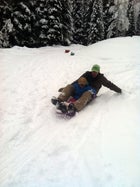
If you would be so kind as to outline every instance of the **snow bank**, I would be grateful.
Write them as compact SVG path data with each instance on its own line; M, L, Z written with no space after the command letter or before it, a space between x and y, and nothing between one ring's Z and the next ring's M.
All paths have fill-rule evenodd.
M126 37L106 40L87 47L78 45L74 45L67 48L71 52L75 52L74 56L64 52L66 47L45 47L38 49L33 49L17 47L10 49L0 49L0 124L0 187L42 187L94 187L140 187L140 181L140 119L139 115L140 107L140 52L140 37ZM51 97L58 94L57 89L67 84L76 79L83 73L91 68L96 62L101 66L101 70L107 78L123 89L123 94L120 95L106 88L102 88L98 95L97 99L91 103L82 111L70 120L66 120L59 118L55 115L55 110L50 101Z

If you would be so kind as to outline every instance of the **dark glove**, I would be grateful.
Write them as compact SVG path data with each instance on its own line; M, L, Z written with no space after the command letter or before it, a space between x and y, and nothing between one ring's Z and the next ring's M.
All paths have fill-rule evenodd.
M122 92L121 88L118 92L119 93L121 94Z

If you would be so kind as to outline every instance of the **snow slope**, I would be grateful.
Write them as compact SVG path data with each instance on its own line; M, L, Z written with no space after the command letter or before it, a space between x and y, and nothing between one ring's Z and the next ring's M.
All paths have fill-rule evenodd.
M16 47L9 49L0 49L0 150L0 187L140 187L140 181L140 96L140 37L126 37L106 40L87 47L78 45L74 45L67 48L63 47L46 47L35 49ZM57 90L76 79L83 73L91 68L94 63L101 65L101 70L107 78L123 89L123 94L118 94L106 88L101 89L96 100L91 103L82 111L70 120L61 119L56 116L54 107L50 102L51 97L58 94ZM64 49L69 49L76 54L72 57L69 53L65 53Z

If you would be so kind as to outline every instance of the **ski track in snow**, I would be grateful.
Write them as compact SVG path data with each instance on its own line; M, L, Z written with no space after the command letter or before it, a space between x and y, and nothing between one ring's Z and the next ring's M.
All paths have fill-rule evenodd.
M140 187L140 127L139 129L140 120L139 114L140 108L140 101L139 97L140 93L140 37L128 37L126 38L119 38L103 41L87 47L76 45L68 47L70 50L75 52L75 56L64 53L65 47L45 47L37 49L32 49L17 47L10 49L0 49L0 94L0 143L0 187L64 187L94 187ZM91 68L94 63L101 64L101 69L107 78L123 89L123 94L120 95L103 87L95 100L73 118L69 120L63 119L56 116L54 107L50 102L51 96L58 95L57 90L76 79L83 73Z

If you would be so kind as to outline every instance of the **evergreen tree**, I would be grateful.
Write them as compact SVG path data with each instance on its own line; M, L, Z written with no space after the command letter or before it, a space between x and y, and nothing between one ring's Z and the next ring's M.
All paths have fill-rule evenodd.
M104 26L105 38L109 37L108 36L108 32L109 30L108 31L110 24L111 26L111 22L113 21L113 16L114 12L112 10L115 5L114 2L114 0L105 0L107 1L103 1L103 18Z
M94 0L93 6L92 7L92 11L90 23L90 27L88 31L88 36L89 44L91 44L101 40L104 39L104 31L103 16L103 7L102 0Z
M57 45L61 44L62 38L62 21L61 23L62 17L62 5L61 1L57 0L48 0L47 7L48 19L48 23L47 40L48 45Z
M89 45L90 41L89 37L91 25L92 25L91 20L91 16L92 14L93 2L94 4L93 0L89 0L86 5L85 7L84 14L83 29L84 35L83 33L84 39L83 45L84 44L85 45Z
M0 32L0 48L3 47L7 47L5 48L10 47L12 46L10 42L10 35L12 32L13 25L12 24L10 19L6 19L8 20L5 20L5 23L3 27Z
M73 20L73 42L76 44L83 44L84 37L83 34L83 27L84 13L83 9L84 5L84 0L75 0L73 4L73 12L72 16Z
M11 14L12 10L11 7L8 6L6 2L6 5L4 2L4 4L0 6L0 18L1 16L0 23L0 47L8 47L12 46L10 44L10 35L12 32L13 26L11 22Z
M113 12L113 16L112 21L110 25L108 30L108 34L107 38L113 37L126 36L126 33L128 29L129 25L129 21L127 17L127 15L128 3L124 2L120 3L119 0L112 9L111 11Z
M127 31L129 27L129 21L127 16L128 2L126 3L127 2L123 2L121 3L120 3L116 6L118 6L118 18L117 22L118 36L126 36Z
M13 36L12 35L11 39L14 44L14 45L25 46L30 46L30 42L32 34L31 24L32 22L32 14L30 10L27 5L22 2L20 2L15 8L13 13L12 14L12 21L14 29Z
M134 10L135 14L135 25L136 35L140 35L140 2L138 1L134 1L134 8L135 12Z
M18 4L16 0L5 0L0 2L0 47L8 47L14 45L33 47L37 47L51 45L70 45L71 43L87 45L94 43L103 39L107 38L130 35L140 35L140 6L137 1L129 0L128 2L124 2L116 0L49 0L18 0Z
M0 31L2 29L5 24L5 20L10 18L11 15L11 11L9 7L7 7L9 6L4 4L0 6Z
M136 27L136 35L139 35L140 37L140 11L137 18Z
M91 24L91 17L93 4L93 0L87 0L86 2L85 0L83 11L83 18L82 33L83 38L82 40L82 44L84 45L88 45L90 43L89 40L89 30L91 26L92 22Z
M135 25L134 16L135 18L134 11L134 2L133 4L134 1L133 0L129 0L128 8L127 12L127 16L129 21L129 27L127 32L126 35L131 36L135 35L136 31L135 33Z
M117 18L118 13L117 10L117 6L114 4L113 4L109 7L109 11L110 17L108 21L108 24L106 28L106 38L112 38L117 36L116 32L117 30L117 22L118 16Z
M29 9L31 13L30 18L31 22L30 20L31 34L29 38L29 46L34 47L40 47L40 43L38 43L38 33L36 29L36 24L37 20L36 11L35 12L36 8L36 3L39 1L33 0L29 0L27 4Z
M33 11L35 12L35 16L33 29L35 44L37 47L42 46L46 46L48 44L47 41L47 33L49 28L48 23L48 18L47 1L45 0L39 0L35 3L34 4L34 9Z
M72 28L72 8L70 2L67 0L61 0L62 4L62 21L61 19L62 27L62 39L61 44L64 45L70 45L72 40L72 31L73 33Z

